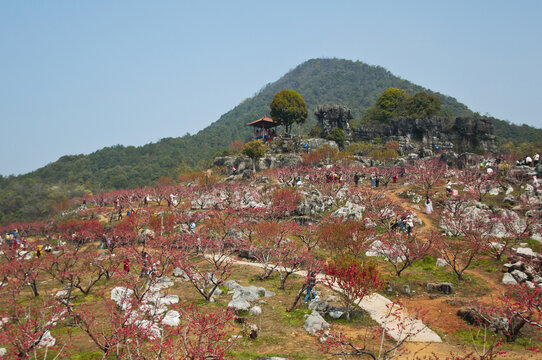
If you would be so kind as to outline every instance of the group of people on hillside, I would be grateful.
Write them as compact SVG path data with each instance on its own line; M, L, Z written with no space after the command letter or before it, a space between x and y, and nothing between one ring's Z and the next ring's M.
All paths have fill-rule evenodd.
M45 244L47 245L43 246L40 244L39 243L36 247L35 252L37 258L41 257L42 253L45 252L49 253L52 252L52 248L50 244Z
M452 189L452 186L453 184L450 179L448 179L446 185L446 194L448 197L454 195L452 196L456 196L458 195L458 191L454 189Z
M406 232L408 236L411 236L412 234L414 224L413 223L413 218L411 214L407 214L409 215L398 216L397 215L395 219L391 224L391 229L395 231L397 233Z
M121 220L123 219L123 215L124 213L122 205L118 210L118 219ZM136 213L135 210L131 209L131 210L126 211L126 216L134 215Z
M371 183L371 187L379 187L380 181L380 180L379 176L375 173L371 173L370 178Z
M522 165L526 166L535 167L539 164L540 160L540 155L537 153L535 153L532 157L528 155L521 159L517 160L516 165L520 166Z
M374 172L373 172L369 175L370 179L371 187L374 188L379 187L381 181L379 175ZM354 175L354 183L356 187L357 187L362 179L366 176L356 172ZM392 176L392 179L393 183L397 183L398 177L403 177L405 174L405 169L401 169L399 175L396 174ZM384 186L388 185L384 182Z
M18 233L17 229L14 229L14 230L6 232L5 233L3 238L7 245L14 245L14 247L15 247L21 243L21 240Z
M6 244L13 247L13 249L21 249L26 251L29 246L26 239L20 236L17 229L5 233L0 241L0 244L2 239ZM46 244L45 246L38 244L35 248L35 255L40 258L43 252L51 252L52 248L50 244Z
M269 130L261 128L257 128L255 132L255 140L259 140L260 139L264 141L272 141L277 136L276 131L277 130L273 129Z
M342 177L341 175L334 172L329 172L331 173L326 174L326 182L329 183L333 182L334 183L341 183L342 181Z

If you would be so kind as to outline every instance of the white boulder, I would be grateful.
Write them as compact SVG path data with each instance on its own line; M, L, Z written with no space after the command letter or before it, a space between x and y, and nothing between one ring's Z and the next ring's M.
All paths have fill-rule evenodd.
M439 267L446 267L447 265L446 261L443 259L442 258L438 258L436 261L436 266Z
M249 310L251 306L249 302L243 298L235 297L228 303L228 308L232 308L237 311L245 311Z
M305 321L304 326L305 330L311 334L313 335L320 331L330 328L329 324L324 319L317 311L313 311L310 315L308 315Z
M539 255L530 248L518 248L514 251L518 254L534 257L538 256Z
M40 340L37 346L38 348L47 347L51 347L55 345L56 341L57 340L53 337L52 336L49 330L47 330L43 335Z
M129 307L130 300L133 294L133 290L123 287L116 287L111 290L111 297L110 295L111 300L115 301L118 305L124 309L128 307Z
M258 316L262 314L262 310L260 306L255 306L251 308L249 314L254 316Z
M180 322L180 313L174 310L169 310L165 315L161 322L162 324L170 326L179 326Z
M519 282L522 282L528 279L528 276L523 272L519 270L513 270L511 273L514 278Z
M517 283L516 279L509 273L505 273L503 276L502 283L506 285L516 285Z

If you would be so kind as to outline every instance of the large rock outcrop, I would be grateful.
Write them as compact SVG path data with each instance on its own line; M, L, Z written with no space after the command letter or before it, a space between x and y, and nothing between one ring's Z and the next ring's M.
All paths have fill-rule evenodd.
M491 121L487 119L476 119L465 117L459 117L454 120L439 117L427 118L400 117L392 120L386 124L378 124L362 125L355 131L354 140L369 141L379 137L384 141L399 141L400 148L410 152L416 144L424 148L446 150L452 150L459 152L478 150L489 152L496 152L495 138Z
M322 134L325 138L331 133L332 129L336 127L342 129L344 132L347 140L352 140L352 132L349 121L354 118L351 111L347 106L325 104L323 105L319 105L314 113L318 121L319 126L322 128Z

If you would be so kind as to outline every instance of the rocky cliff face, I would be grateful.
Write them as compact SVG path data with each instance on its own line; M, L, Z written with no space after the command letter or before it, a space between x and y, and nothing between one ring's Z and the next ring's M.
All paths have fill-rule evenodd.
M378 137L385 141L398 141L402 150L411 151L417 147L444 150L452 150L459 152L478 150L489 152L496 152L496 147L493 126L490 120L459 117L452 121L448 119L436 117L432 118L418 118L403 117L392 120L387 124L361 125L354 133L354 139L358 141L369 141Z
M352 131L349 122L353 117L351 110L347 106L325 104L317 107L315 114L319 125L322 129L322 136L327 137L335 127L342 129L345 133L346 139L351 141L352 137Z

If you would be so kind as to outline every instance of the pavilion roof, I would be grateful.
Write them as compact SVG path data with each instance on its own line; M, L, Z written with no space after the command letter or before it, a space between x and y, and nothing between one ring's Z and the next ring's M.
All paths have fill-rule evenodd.
M262 127L268 128L278 126L279 124L272 120L272 119L265 116L252 122L245 124L249 126Z

